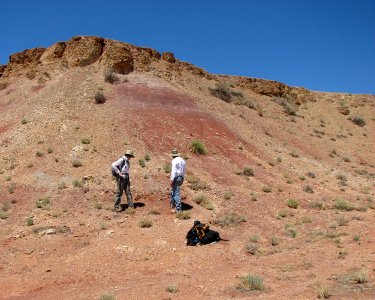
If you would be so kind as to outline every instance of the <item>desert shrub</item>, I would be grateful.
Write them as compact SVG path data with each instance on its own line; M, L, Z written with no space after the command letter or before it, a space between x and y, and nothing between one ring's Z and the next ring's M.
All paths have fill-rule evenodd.
M317 297L321 299L323 298L324 299L328 298L332 296L332 294L331 290L327 287L320 284L319 283L316 287L316 289Z
M6 211L0 210L0 219L4 220L8 218L8 213Z
M198 195L193 199L193 203L194 202L199 205L208 210L213 210L214 208L214 207L210 201L208 200L207 196L203 195Z
M213 223L218 225L222 227L229 226L234 226L239 224L243 222L246 222L246 218L237 214L233 212L230 212L230 213L223 214L225 215L220 219L214 220Z
M144 159L139 159L138 161L139 165L143 168L146 166L145 161Z
M139 227L143 228L147 228L152 227L152 221L147 219L142 219L139 223Z
M114 70L109 69L107 70L106 70L104 74L104 78L105 82L111 83L112 84L120 79L118 77L113 71Z
M279 245L279 244L281 241L281 239L277 237L273 236L272 238L271 236L271 245L274 246Z
M312 194L313 192L314 194L314 191L312 187L308 185L309 186L306 186L303 188L304 192Z
M36 154L37 157L42 157L43 155L44 154L40 151L37 151Z
M22 118L21 123L23 125L27 124L28 122L29 121L25 118Z
M166 291L169 293L177 293L178 291L178 289L176 285L170 285L166 287Z
M315 178L316 177L315 173L311 172L307 172L306 175L307 176L311 178Z
M172 168L172 167L171 163L167 163L163 165L163 169L165 173L170 173Z
M341 199L336 199L333 207L336 209L341 210L347 211L351 211L355 209L353 205L349 202L345 200Z
M116 297L112 295L108 294L104 294L100 296L99 300L116 300Z
M299 205L298 201L294 199L288 199L287 204L288 207L290 208L297 209Z
M26 221L27 225L27 226L31 226L34 225L34 219L31 217L29 217L29 219L28 217Z
M356 272L354 273L349 276L350 280L355 282L356 283L362 284L368 282L368 280L367 275L361 272Z
M210 88L211 95L212 95L226 102L231 102L231 98L232 98L230 90L227 84L222 82L219 82L215 85L217 86L213 89Z
M90 144L91 140L90 142L90 139L86 138L82 138L84 139L81 139L81 143L84 144Z
M96 201L94 207L99 210L103 208L103 206L101 202L97 201L97 203Z
M346 226L348 224L349 220L347 218L343 216L340 216L336 219L338 226Z
M260 277L255 275L248 274L240 277L240 282L239 289L242 289L247 291L254 290L261 291L265 289L264 282L263 278Z
M74 179L72 183L74 187L82 187L82 185L83 185L81 180L77 179Z
M259 246L255 243L248 243L245 248L246 252L251 254L254 255L257 253Z
M233 195L233 193L229 191L225 191L227 192L224 192L224 199L229 200Z
M95 95L95 103L100 104L101 104L105 103L106 99L106 98L103 92L101 91L97 91Z
M243 175L248 176L254 176L254 172L252 168L249 167L245 167L242 172Z
M353 118L352 117L352 122L357 125L362 127L366 125L366 123L364 119L361 117L357 116Z
M190 213L191 212L185 211L180 211L176 213L176 217L181 220L187 220L191 218Z
M205 146L201 141L197 140L193 140L191 143L189 148L192 153L204 155L208 153L208 152Z
M187 181L189 184L189 188L196 191L201 190L205 190L209 189L209 186L198 178L193 176L189 176L187 179Z
M144 158L146 161L150 161L151 159L150 155L149 154L145 154L144 157Z
M47 207L50 203L50 198L48 197L44 197L46 198L39 198L35 203L36 207L39 208L43 208Z
M81 167L83 165L81 161L77 160L73 160L72 162L72 166L76 168Z
M280 211L278 213L277 219L282 219L288 217L289 214L288 211L284 210Z
M59 183L58 184L58 189L61 190L66 188L66 186L65 182L61 182Z
M272 192L272 188L268 185L266 185L262 187L262 191L266 193L271 193Z
M357 234L353 236L353 241L358 242L360 241L360 235Z
M160 212L156 210L151 210L151 212L150 210L148 214L151 215L160 215Z
M54 153L53 152L53 150L50 146L47 150L48 154Z
M288 99L283 97L274 97L273 96L272 101L283 107L285 112L289 115L295 116L296 114L296 110L297 110L294 104L290 103Z

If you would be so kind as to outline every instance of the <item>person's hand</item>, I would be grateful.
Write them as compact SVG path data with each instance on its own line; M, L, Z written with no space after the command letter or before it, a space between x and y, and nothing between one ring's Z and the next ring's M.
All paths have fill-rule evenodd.
M121 172L119 174L120 177L125 178L125 174Z

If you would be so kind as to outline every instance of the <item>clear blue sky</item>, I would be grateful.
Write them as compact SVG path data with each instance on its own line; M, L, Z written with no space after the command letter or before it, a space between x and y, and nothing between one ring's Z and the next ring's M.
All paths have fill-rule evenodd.
M35 47L47 47L59 41L65 41L76 35L95 35L155 49L161 52L168 51L173 52L178 59L189 62L212 73L237 75L275 80L294 86L300 86L310 89L320 91L375 94L375 0L191 0L187 1L177 0L131 0L58 0L0 0L0 20L1 24L0 47L0 64L8 64L8 55Z

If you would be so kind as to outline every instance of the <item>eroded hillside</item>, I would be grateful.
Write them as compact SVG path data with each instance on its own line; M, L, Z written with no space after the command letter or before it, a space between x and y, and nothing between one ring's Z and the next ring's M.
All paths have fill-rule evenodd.
M211 74L188 63L179 61L172 54L96 37L76 37L66 42L60 42L46 49L38 48L11 55L9 64L0 68L0 174L0 241L3 254L0 258L0 299L97 299L106 294L121 299L219 299L256 297L274 299L311 299L330 294L332 299L370 299L374 294L375 234L374 230L375 122L375 97L371 95L356 95L314 92L268 80ZM110 164L128 149L133 149L136 155L131 168L132 191L136 204L135 210L127 209L119 213L112 211L115 185L110 172ZM182 188L185 214L177 217L169 211L168 193L170 150L178 148L188 162L188 175ZM183 243L185 235L196 219L209 224L227 240L210 246L188 247ZM248 285L241 285L242 276L251 274L264 281L264 289L254 290ZM196 154L191 148L192 141L199 141L207 148L207 155Z

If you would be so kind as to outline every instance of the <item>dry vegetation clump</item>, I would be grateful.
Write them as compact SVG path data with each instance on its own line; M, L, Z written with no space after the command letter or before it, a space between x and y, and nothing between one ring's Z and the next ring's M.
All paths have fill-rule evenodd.
M208 210L213 210L214 208L214 207L210 201L208 200L207 196L203 195L199 195L194 198L193 201L194 202L199 205Z
M243 222L246 222L246 218L243 216L241 216L234 212L228 212L230 213L225 213L221 219L214 220L213 223L222 227L229 226L235 226Z

